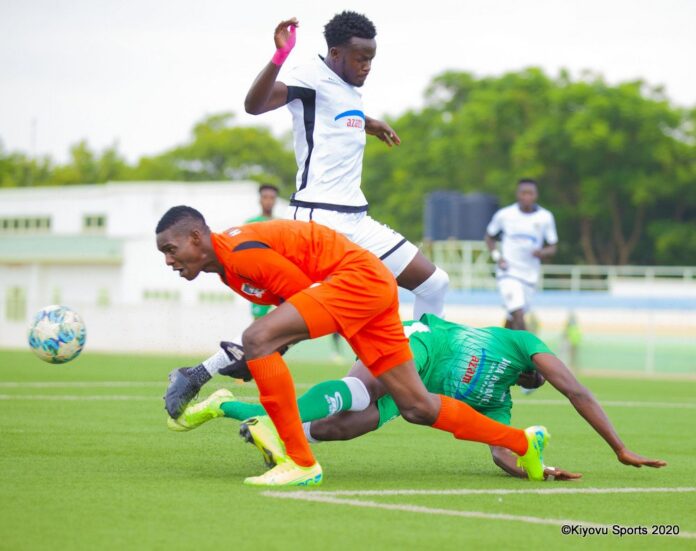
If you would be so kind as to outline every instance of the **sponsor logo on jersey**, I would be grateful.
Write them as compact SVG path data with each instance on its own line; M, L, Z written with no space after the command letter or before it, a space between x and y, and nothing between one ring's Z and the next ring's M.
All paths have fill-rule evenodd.
M535 243L537 242L537 237L533 235L529 234L519 233L514 233L516 234L511 234L509 237L516 240L523 241L527 240L534 244Z
M344 118L346 119L345 127L361 129L364 127L365 117L364 113L360 110L349 110L338 114L335 116L334 120L337 121Z
M462 378L462 382L468 384L471 380L475 373L478 368L480 361L479 357L473 355L469 363L466 371Z
M245 294L259 298L262 298L266 290L264 289L259 289L247 283L243 283L241 289Z
M230 228L230 229L225 232L225 233L231 237L233 237L242 233L242 230L238 228Z

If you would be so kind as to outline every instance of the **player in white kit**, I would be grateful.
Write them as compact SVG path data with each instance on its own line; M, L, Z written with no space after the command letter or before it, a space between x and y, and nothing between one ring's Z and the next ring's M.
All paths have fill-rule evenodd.
M524 315L531 308L531 301L538 282L541 258L549 258L555 254L558 240L554 218L551 212L536 204L538 196L537 183L530 179L521 179L517 185L517 203L498 210L493 216L487 227L485 240L493 260L497 263L496 276L498 286L507 314L506 328L526 330ZM501 250L496 249L496 239L501 236Z
M445 272L431 263L415 246L400 234L367 215L368 203L361 189L362 160L367 134L375 136L389 146L400 143L399 137L388 124L365 115L359 88L364 84L376 53L375 28L369 19L354 12L344 11L331 19L325 27L328 54L289 71L282 82L277 80L280 68L294 46L298 22L295 18L281 22L276 28L274 36L277 51L250 87L245 102L246 112L253 114L261 114L287 105L293 117L294 148L298 167L295 192L291 198L287 218L317 222L336 230L380 258L394 275L399 285L415 293L414 319L419 319L424 312L442 316L449 279Z

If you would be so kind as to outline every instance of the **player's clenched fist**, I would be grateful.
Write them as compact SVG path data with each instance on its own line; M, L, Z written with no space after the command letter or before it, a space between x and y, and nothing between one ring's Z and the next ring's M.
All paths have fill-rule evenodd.
M291 51L294 47L296 42L296 29L299 25L298 20L294 17L290 19L280 22L277 26L274 33L274 41L277 49L272 61L276 65L280 66L287 58Z

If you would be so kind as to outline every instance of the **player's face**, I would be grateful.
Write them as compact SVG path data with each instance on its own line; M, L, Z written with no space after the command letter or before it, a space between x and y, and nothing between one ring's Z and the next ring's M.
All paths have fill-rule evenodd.
M260 204L263 212L272 212L276 202L277 196L276 192L270 189L264 189L260 194Z
M353 86L360 87L364 84L371 68L371 63L376 54L376 43L375 39L369 39L352 37L346 45L337 47L331 49L330 54L339 75L342 79Z
M536 203L538 196L536 185L529 183L523 183L518 185L517 192L517 201L523 210L528 210L533 208Z
M199 230L185 231L177 230L176 226L174 226L157 235L157 248L164 254L166 265L178 272L180 276L190 281L196 278L202 270L205 263L205 256L201 247L201 235Z

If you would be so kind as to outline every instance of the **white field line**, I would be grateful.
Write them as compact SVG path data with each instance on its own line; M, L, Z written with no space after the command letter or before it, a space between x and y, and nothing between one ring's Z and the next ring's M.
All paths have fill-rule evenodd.
M118 381L46 381L38 382L0 382L0 388L133 388L156 387L166 388L166 381L158 383L154 382Z
M37 395L9 394L0 394L0 401L43 401L47 400L64 401L149 401L162 400L162 397L150 396L118 395L67 395L59 394ZM244 402L258 402L258 398L254 397L238 397L234 399Z
M618 401L604 400L600 402L602 406L617 407L640 408L673 408L696 409L696 403L690 402L679 403L677 402L655 402L647 401L643 402L639 401ZM557 406L570 405L570 401L560 399L555 401L554 399L548 400L529 399L522 397L513 401L515 406L522 405L540 405Z
M166 382L110 381L37 381L28 382L4 381L0 383L0 388L44 388L48 389L75 388L166 388ZM684 402L616 401L609 400L600 402L605 406L610 407L676 409L696 409L696 402ZM513 402L517 406L521 405L566 406L571 404L566 400L560 399L543 400L520 397ZM310 383L296 383L295 388L300 389L305 389L314 385ZM218 385L211 384L210 388L222 388ZM246 387L253 388L253 384Z
M311 495L342 496L383 496L406 495L497 495L536 494L546 495L555 494L623 494L646 493L696 493L696 487L627 487L623 488L542 488L508 489L456 489L434 490L410 489L388 490L348 490L326 491L312 491ZM296 491L297 494L304 494L305 492Z
M606 528L611 534L613 525L596 523L588 521L555 519L520 515L514 515L499 513L489 513L477 511L465 511L427 507L408 504L393 504L357 499L350 499L333 497L332 492L322 492L310 491L288 492L265 491L261 495L282 499L292 499L301 501L325 503L356 507L380 509L407 512L420 514L448 516L500 521L500 520L521 522L531 524L556 526L571 525L577 525L587 528L591 527ZM680 532L676 537L691 539L696 539L696 532Z
M30 382L4 381L0 382L0 388L148 388L152 387L166 389L167 382L164 378L162 382L138 381L34 381ZM299 389L310 388L315 383L296 383L295 387ZM209 388L222 388L222 385L211 384ZM255 386L250 384L249 388Z

